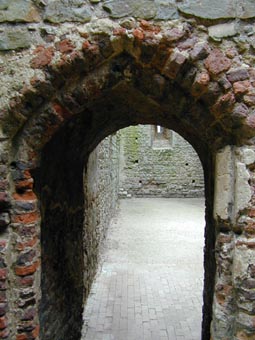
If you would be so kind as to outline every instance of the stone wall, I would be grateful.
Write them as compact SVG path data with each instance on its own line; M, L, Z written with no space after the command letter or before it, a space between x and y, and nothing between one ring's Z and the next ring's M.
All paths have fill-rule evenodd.
M126 193L136 196L186 197L199 197L203 196L204 185L203 174L203 169L197 154L190 144L179 135L171 131L171 135L169 147L165 146L157 148L153 147L154 131L154 127L149 125L137 125L121 130L121 160L120 179L120 193L121 197L125 197Z
M98 262L98 255L100 247L105 236L111 219L116 211L118 198L119 186L119 133L109 136L104 139L89 156L84 178L85 206L85 219L84 240L85 248L90 247L90 252L86 254L85 261L85 268L89 267L91 269L91 273L85 272L85 276L84 281L86 285L86 289L89 288L95 273Z

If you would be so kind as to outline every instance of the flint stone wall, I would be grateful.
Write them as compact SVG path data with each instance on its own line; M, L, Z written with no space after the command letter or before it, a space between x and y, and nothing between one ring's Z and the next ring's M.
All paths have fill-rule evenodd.
M161 197L202 197L204 190L203 170L199 159L195 151L188 142L184 140L181 136L173 132L172 139L168 148L153 148L153 126L145 125L139 125L127 128L120 131L121 137L121 153L120 182L120 197L126 197L130 195L146 197L146 196Z

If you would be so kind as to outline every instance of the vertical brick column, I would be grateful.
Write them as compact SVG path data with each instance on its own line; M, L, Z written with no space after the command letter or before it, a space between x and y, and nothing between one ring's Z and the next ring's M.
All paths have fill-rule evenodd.
M8 282L9 280L9 271L10 265L8 262L8 257L10 245L9 234L10 216L10 209L11 205L9 191L9 184L7 179L8 175L8 152L7 154L8 147L8 143L4 140L0 142L0 339L7 339L11 335L10 328L10 320L9 316L10 306L8 303L9 298L8 294L9 286Z
M37 339L39 335L38 314L38 301L40 297L40 270L40 262L39 258L40 254L39 241L40 215L37 202L37 198L33 192L33 179L29 170L28 164L18 162L12 165L12 177L15 189L13 194L11 223L12 231L12 250L13 270L11 274L11 282L15 288L12 291L12 311L15 322L16 340Z

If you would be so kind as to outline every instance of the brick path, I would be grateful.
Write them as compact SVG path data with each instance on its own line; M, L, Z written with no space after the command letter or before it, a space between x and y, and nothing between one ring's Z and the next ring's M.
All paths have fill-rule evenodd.
M92 288L84 313L84 323L82 340L143 340L199 340L201 328L203 257L204 208L202 199L130 199L120 201L120 209L109 230L105 248L102 255L103 262Z

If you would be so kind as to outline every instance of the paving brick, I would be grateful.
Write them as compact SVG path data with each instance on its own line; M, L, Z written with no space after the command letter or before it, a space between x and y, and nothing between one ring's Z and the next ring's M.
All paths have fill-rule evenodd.
M153 227L157 230L152 230L149 221L154 218L147 214L151 209L147 209L144 223L151 228L144 228L144 234L139 233L143 227L139 218L140 225L135 230L134 221L130 221L126 226L123 220L124 210L120 210L118 219L111 225L106 243L120 245L116 248L108 247L102 254L103 262L101 270L98 274L94 283L84 311L84 322L82 340L93 340L97 339L110 340L199 340L201 331L202 288L203 280L203 272L202 268L203 256L202 252L203 244L203 227L198 235L194 236L194 248L188 250L189 255L186 263L182 260L187 254L187 246L181 251L175 247L170 247L166 259L160 242L171 244L173 235L166 233L165 222L161 224L159 220L160 215L156 216L158 223ZM142 255L137 248L137 237L150 239L147 245L143 244ZM137 209L137 200L129 201L127 209ZM193 228L197 230L198 222L193 222L189 227L188 239ZM154 247L158 247L157 261L153 261L154 257ZM154 236L163 232L164 236L161 241ZM192 210L200 201L193 199ZM185 244L185 233L181 233L182 240ZM167 224L172 224L169 217ZM172 200L166 200L169 205ZM162 252L162 259L158 256ZM204 211L202 207L201 216Z

